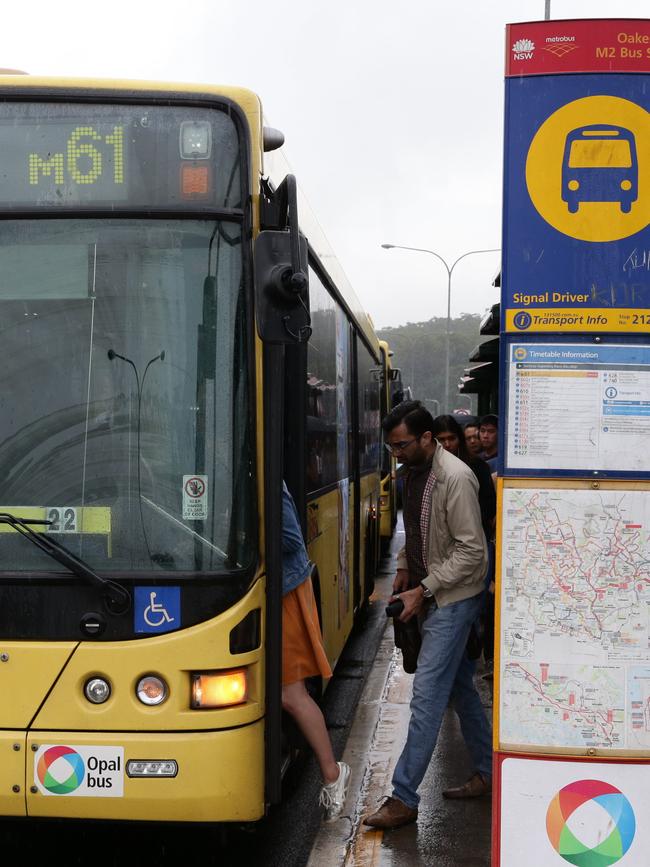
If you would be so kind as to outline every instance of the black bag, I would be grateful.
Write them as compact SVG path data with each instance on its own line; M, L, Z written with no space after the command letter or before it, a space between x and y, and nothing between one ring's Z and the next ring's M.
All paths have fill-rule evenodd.
M475 660L480 657L483 647L483 633L484 631L480 622L476 620L471 627L466 646L466 651L467 657L471 660Z
M418 618L414 616L408 622L404 623L396 618L393 619L395 644L402 652L404 672L409 673L415 673L417 666L417 661L421 643L421 636L418 622Z

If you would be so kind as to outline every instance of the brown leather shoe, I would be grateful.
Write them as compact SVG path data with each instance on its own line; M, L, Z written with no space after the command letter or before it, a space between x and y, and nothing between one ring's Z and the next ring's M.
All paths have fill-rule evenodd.
M485 777L477 771L466 783L458 787L447 789L443 791L443 797L450 799L461 799L481 797L491 792L492 788L492 781L490 777Z
M387 797L385 801L379 809L374 813L368 816L363 820L363 824L376 828L385 829L395 829L414 822L417 820L418 810L414 808L410 808L399 799L391 797Z

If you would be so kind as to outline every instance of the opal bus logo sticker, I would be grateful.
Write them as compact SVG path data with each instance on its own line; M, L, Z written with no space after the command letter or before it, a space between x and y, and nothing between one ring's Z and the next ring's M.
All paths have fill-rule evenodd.
M634 839L636 829L635 814L629 801L619 789L601 780L579 780L564 787L554 796L547 811L546 826L549 841L557 853L567 862L578 867L609 867L620 861L629 849ZM593 847L583 841L586 836L592 837L598 842ZM590 806L595 809L588 813L580 809ZM584 816L577 816L581 811Z
M68 746L54 746L46 750L40 757L37 763L36 772L38 780L47 791L53 794L69 794L73 792L83 783L85 775L85 764L80 754Z
M512 46L513 55L515 60L527 60L532 59L535 48L535 44L529 39L519 39Z
M41 794L57 796L106 797L123 797L123 781L124 747L77 746L67 745L42 745L36 752L34 758L34 782Z

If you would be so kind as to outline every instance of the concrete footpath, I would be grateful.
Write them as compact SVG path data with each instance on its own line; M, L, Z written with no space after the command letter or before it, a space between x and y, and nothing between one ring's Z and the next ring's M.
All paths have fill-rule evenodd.
M401 652L394 647L392 622L388 620L371 674L366 684L345 749L344 758L352 768L351 783L343 816L337 822L321 825L307 867L363 867L397 865L435 865L439 867L490 867L491 805L489 797L464 801L446 801L441 794L443 789L464 782L471 774L471 767L456 715L451 709L447 710L434 756L420 790L421 800L417 823L394 831L373 830L361 824L363 817L374 810L384 797L391 793L391 776L405 740L409 717L412 676L404 673L401 663ZM391 592L392 576L389 570L377 583L373 604L384 605ZM477 683L488 717L492 715L491 683L483 679L479 668Z

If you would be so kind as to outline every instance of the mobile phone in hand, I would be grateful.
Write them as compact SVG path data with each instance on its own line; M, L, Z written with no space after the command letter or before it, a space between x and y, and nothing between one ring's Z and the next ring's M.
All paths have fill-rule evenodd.
M387 617L397 617L401 614L404 609L403 599L399 598L392 601L385 609Z

